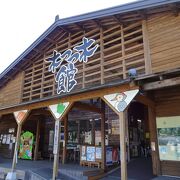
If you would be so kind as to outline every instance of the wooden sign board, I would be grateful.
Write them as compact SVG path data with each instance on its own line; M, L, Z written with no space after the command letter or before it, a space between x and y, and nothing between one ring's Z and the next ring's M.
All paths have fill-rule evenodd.
M119 92L107 95L106 94L103 98L108 105L117 113L123 112L134 98L137 94L139 91L139 89L135 89L137 90L132 90L123 92Z
M14 116L16 120L16 121L18 124L22 123L22 122L25 118L28 112L28 110L20 110L22 111L18 111L14 112Z
M65 103L53 104L55 105L50 105L49 108L53 115L56 119L60 119L65 113L71 104L68 102L63 102Z

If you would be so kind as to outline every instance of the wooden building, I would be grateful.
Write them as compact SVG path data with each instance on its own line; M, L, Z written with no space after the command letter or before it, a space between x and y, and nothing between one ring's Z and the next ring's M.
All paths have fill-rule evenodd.
M151 149L153 173L156 175L165 175L180 176L180 60L180 18L179 14L180 6L179 0L145 0L77 16L63 19L56 18L54 23L4 71L0 75L0 153L12 158L14 153L14 147L18 148L18 142L15 147L16 131L18 140L22 129L30 131L35 134L35 147L33 158L38 160L38 156L49 157L50 132L54 130L55 125L58 120L54 117L49 109L51 105L68 102L66 112L59 119L63 128L64 140L64 144L60 146L63 162L67 156L68 132L68 126L74 123L83 125L83 122L79 123L82 119L88 120L93 119L85 125L88 131L88 126L95 127L93 123L98 118L101 122L97 128L101 134L101 138L102 156L100 165L102 169L106 169L106 130L110 130L106 126L105 121L110 120L120 119L119 134L109 136L109 142L113 143L119 146L119 139L122 153L121 160L121 165L123 172L122 178L126 179L126 144L130 143L131 130L134 126L130 119L140 120L144 119L144 132L143 136L148 139ZM138 89L138 93L131 101L125 111L117 113L105 99L105 96L110 94L126 92ZM67 68L66 73L70 68L68 59L69 53L71 53L74 75L71 74L70 78L74 77L77 84L71 89L61 92L62 81L60 82L58 75L62 66ZM73 59L77 52L78 47L85 41L84 37L88 41L92 40L92 44L91 51L94 47L95 52L86 59ZM22 122L16 123L13 113L25 109L27 113ZM50 68L52 61L56 56L54 63L58 63L63 59L63 62L56 66L54 70ZM119 121L111 121L111 127L119 126ZM130 149L129 156L135 156L135 150ZM80 140L80 134L77 135L78 143ZM11 135L9 143L5 143ZM84 52L80 49L80 56ZM92 140L92 146L96 141ZM64 58L57 58L64 55ZM81 133L83 130L77 131ZM92 139L95 138L92 134ZM57 153L59 150L58 144Z

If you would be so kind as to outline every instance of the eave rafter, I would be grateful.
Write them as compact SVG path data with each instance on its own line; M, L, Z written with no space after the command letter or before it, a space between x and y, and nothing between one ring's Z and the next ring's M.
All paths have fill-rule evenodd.
M175 3L171 5L172 12L175 17L177 17L179 15L180 11L180 3Z
M77 23L74 23L79 29L83 31L84 27L84 25L79 24L81 23L75 22Z
M56 42L50 38L48 37L47 37L44 39L48 41L48 42L53 44L54 46L56 43Z
M121 19L118 15L113 15L115 16L112 16L115 21L120 24L122 24L122 20Z

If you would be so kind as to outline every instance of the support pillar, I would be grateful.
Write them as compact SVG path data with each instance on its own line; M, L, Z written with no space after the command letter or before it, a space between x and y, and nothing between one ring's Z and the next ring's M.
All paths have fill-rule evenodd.
M64 140L63 149L63 153L62 164L65 164L66 160L67 153L67 149L68 135L68 119L67 115L64 119Z
M34 161L38 159L38 151L39 147L40 133L40 120L38 119L37 123L36 136L36 141L34 142L36 142L35 146L34 155Z
M102 162L101 167L105 172L106 170L106 153L105 138L105 104L102 100L101 105L102 112L101 115L101 141L102 155Z
M17 133L16 137L16 141L14 151L13 160L12 167L12 171L13 173L16 167L16 164L18 153L20 138L22 126L22 123L18 123Z
M91 133L92 135L92 145L95 145L95 122L94 118L93 118L91 123L92 127Z
M60 123L62 123L58 120L55 121L55 126L54 141L54 151L53 149L54 156L53 171L53 175L52 180L56 180L58 175L58 170L59 160L59 156L60 140Z
M73 103L67 102L63 102L65 103L61 103L52 105L49 106L49 109L55 120L55 128L54 139L54 143L53 152L54 156L53 171L52 180L56 180L58 176L58 172L59 158L60 141L61 122L67 114L68 112L71 108Z
M158 147L157 134L156 129L157 131L156 122L156 118L155 109L149 106L148 107L148 116L149 122L150 134L150 138L152 153L152 158L153 170L153 174L155 175L159 175L161 174L160 169L160 165L159 154Z
M125 112L121 112L119 113L120 129L120 150L121 166L121 179L123 180L127 180L127 165L126 156L127 158L126 151L126 129L125 131L126 127L126 123Z

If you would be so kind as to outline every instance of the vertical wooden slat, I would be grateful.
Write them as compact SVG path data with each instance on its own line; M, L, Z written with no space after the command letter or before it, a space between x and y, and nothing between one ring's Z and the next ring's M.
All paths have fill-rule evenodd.
M103 30L101 26L100 31L100 57L101 61L100 59L101 69L101 84L104 84L104 47L103 34Z
M52 95L54 95L56 94L56 82L57 81L53 80L53 87L52 92L53 90ZM57 42L55 45L55 50L57 50Z
M21 85L20 98L20 102L18 103L22 102L23 94L24 83L25 79L24 81L25 73L25 71L23 71L22 73L22 77L21 81L22 79Z
M147 24L146 20L143 20L142 23L143 40L144 50L145 66L145 73L148 74L152 73L152 66L150 53L149 40L147 28Z
M45 67L45 55L44 53L43 62L42 75L41 88L40 98L44 97L43 96L43 93L44 81ZM53 93L54 91L51 93L54 95ZM55 84L55 81L54 82ZM54 85L53 84L53 86L54 86Z
M123 61L122 59L123 73L123 79L126 79L126 70L125 57L125 49L124 42L124 38L123 25L121 25L121 39L122 51L122 55Z
M32 91L33 89L32 88L34 80L34 62L32 65L32 78L30 90L30 95L29 99L32 100Z

